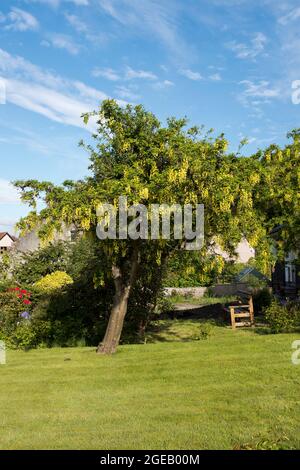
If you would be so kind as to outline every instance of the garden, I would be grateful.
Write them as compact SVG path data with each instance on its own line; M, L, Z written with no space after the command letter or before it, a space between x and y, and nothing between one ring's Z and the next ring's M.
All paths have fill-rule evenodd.
M40 241L38 250L23 252L13 249L1 256L0 291L0 339L6 346L6 364L1 366L0 385L1 426L5 431L0 438L0 449L299 449L299 369L292 359L294 342L299 338L300 324L299 298L278 296L271 291L270 280L275 264L297 249L299 230L298 182L294 174L299 158L300 130L289 133L290 143L282 148L274 145L247 158L229 153L224 135L213 137L194 127L188 128L186 119L169 118L165 127L141 106L121 106L113 100L104 100L98 111L83 116L85 124L92 118L97 120L96 146L80 143L90 155L91 176L78 181L66 181L59 187L48 181L24 180L14 182L31 211L17 223L21 238L34 232ZM174 237L175 224L171 224L170 237L147 238L137 211L131 212L128 221L132 236L99 237L99 226L105 227L110 221L98 212L100 202L109 203L114 207L109 220L120 214L120 196L125 195L132 206L139 200L147 208L158 203L189 205L204 202L205 243L196 251L185 250L189 238ZM229 292L218 297L213 292L214 284L234 282L242 266L235 261L235 247L244 236L257 251L247 266L263 273L260 279L248 279L255 315L254 327L232 330L227 310L238 298ZM165 288L186 287L207 287L205 295L198 298L178 294L167 297ZM72 240L62 241L65 228L72 228ZM228 259L214 253L216 245L229 254ZM276 239L271 234L272 229L279 226ZM193 228L198 224L193 211Z

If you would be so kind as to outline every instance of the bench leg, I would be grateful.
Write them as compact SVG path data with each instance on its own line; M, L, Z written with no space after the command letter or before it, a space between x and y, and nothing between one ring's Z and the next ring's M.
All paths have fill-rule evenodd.
M254 326L254 312L253 303L252 296L249 301L249 306L250 318L251 326Z
M235 319L234 308L230 308L231 321L232 329L236 329L236 324Z

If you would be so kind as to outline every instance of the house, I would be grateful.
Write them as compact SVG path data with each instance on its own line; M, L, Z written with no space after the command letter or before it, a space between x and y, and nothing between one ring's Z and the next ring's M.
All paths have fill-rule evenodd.
M0 255L6 252L7 250L11 249L17 240L14 236L11 235L7 232L0 232Z
M41 241L38 236L38 230L34 230L24 235L18 239L14 246L14 250L19 253L32 252L39 249L41 245ZM55 242L61 241L70 242L74 241L81 235L82 231L77 229L74 225L67 226L63 224L60 232L56 231L52 241Z
M300 289L300 274L299 276L300 267L297 261L297 257L295 253L291 251L282 261L278 261L276 262L272 272L272 289L275 294L281 297L290 298L295 298L299 295Z
M229 261L234 260L235 262L244 264L248 262L250 259L255 258L255 249L251 247L247 239L243 237L237 245L235 249L236 256L232 256L228 253L222 250L220 246L216 244L209 249L209 252L215 255L218 255L223 257L225 261Z
M274 294L282 297L289 298L293 299L299 297L300 287L300 277L299 254L294 251L290 250L282 260L277 260L274 267L272 271L272 289ZM278 238L278 234L279 234L283 226L278 225L271 231L271 235L275 243ZM274 253L276 256L276 248L274 245Z
M259 271L259 270L254 267L250 266L246 266L248 267L243 268L235 277L234 281L238 283L244 282L248 282L250 278L254 278L268 285L270 284L270 279Z

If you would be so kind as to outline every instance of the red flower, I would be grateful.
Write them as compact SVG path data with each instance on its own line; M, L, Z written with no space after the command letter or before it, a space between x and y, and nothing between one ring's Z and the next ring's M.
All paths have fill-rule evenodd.
M21 289L20 287L13 287L15 288L10 288L6 290L9 292L14 292L17 296L17 298L22 299L24 304L29 305L31 304L31 301L27 299L29 299L31 295L32 294L25 289ZM25 296L25 300L24 298Z

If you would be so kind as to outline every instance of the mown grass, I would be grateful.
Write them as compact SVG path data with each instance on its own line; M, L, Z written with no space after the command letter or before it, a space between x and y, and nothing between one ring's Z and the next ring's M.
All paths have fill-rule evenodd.
M291 364L291 342L300 337L296 334L261 335L252 330L233 331L228 328L215 326L207 341L164 341L151 344L121 346L117 354L112 357L97 356L93 348L47 349L35 350L27 352L9 351L6 366L0 366L0 449L216 449L257 448L262 444L267 448L300 448L300 400L299 395L300 367Z
M234 301L236 301L236 296L211 297L194 297L190 295L170 295L172 296L166 298L173 304L183 304L185 303L199 305L212 305L220 303L221 304L225 304Z

